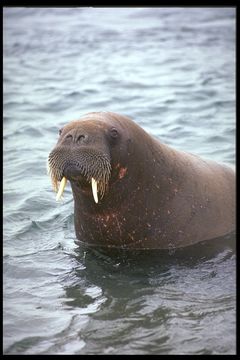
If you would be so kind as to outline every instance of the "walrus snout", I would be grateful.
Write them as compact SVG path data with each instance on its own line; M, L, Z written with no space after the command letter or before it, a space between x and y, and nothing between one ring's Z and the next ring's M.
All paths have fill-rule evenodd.
M102 199L107 188L111 172L111 168L110 155L105 151L94 148L91 146L73 146L60 143L50 152L48 159L48 171L51 177L54 190L57 192L57 200L61 197L67 180L71 182L77 182L81 189L81 186L85 187L87 182L92 188L93 194L95 202L98 203L98 192ZM81 141L79 137L75 137L76 141ZM61 186L63 178L64 180L64 186ZM82 141L88 137L82 138ZM62 192L58 192L60 188ZM58 186L60 181L60 187Z
M69 180L74 180L80 178L84 178L83 170L79 163L67 163L64 168L63 171L63 176L64 176Z

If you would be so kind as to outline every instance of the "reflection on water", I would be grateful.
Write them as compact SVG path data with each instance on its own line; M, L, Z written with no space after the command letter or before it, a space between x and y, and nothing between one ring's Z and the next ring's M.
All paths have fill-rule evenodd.
M101 348L105 348L104 353L140 353L144 354L159 353L177 353L181 349L181 353L189 353L180 346L186 342L199 353L209 353L211 349L203 348L202 339L206 337L206 330L204 324L209 322L212 316L219 316L219 326L225 318L220 315L229 301L225 299L224 294L229 285L223 285L219 277L218 268L225 264L226 269L234 257L235 242L234 235L190 247L176 250L174 254L168 251L135 251L80 248L75 251L77 262L82 264L81 268L75 269L72 274L73 283L65 287L67 299L65 303L69 306L89 310L94 309L88 324L80 334L86 344L85 353L97 353ZM173 342L176 324L182 329L181 336Z

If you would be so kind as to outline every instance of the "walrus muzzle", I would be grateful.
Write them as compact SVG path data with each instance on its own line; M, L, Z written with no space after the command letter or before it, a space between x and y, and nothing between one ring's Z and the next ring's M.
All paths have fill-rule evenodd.
M83 186L91 186L94 200L98 204L98 193L102 199L107 189L111 171L110 155L105 151L103 152L89 146L68 148L70 146L56 146L49 155L48 160L48 171L51 177L53 188L57 193L56 200L60 199L62 195L68 179L68 180L77 182Z

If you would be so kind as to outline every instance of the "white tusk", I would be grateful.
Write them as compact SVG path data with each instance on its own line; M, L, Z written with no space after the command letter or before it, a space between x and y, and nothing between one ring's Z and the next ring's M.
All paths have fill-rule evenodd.
M56 196L56 201L58 201L61 197L64 191L67 181L66 177L63 177L60 183L60 184L58 192Z
M97 182L93 177L91 180L92 189L93 197L96 203L98 203L98 199L97 188Z
M49 161L47 159L47 174L50 174L50 170Z

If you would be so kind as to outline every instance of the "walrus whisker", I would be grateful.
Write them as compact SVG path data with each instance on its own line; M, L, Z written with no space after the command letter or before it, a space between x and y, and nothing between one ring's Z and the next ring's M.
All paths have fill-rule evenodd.
M92 151L87 150L81 151L77 150L75 154L71 154L71 160L69 155L64 157L57 148L50 153L48 158L47 167L48 174L50 175L54 191L56 191L57 195L56 199L59 200L64 190L66 183L64 175L64 171L67 166L71 165L76 167L92 188L93 197L95 202L98 203L98 191L102 200L104 195L107 188L110 176L111 170L111 166L109 156L105 154L97 154ZM74 161L74 157L78 159ZM58 187L59 181L60 185Z

